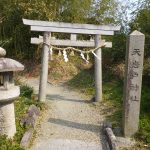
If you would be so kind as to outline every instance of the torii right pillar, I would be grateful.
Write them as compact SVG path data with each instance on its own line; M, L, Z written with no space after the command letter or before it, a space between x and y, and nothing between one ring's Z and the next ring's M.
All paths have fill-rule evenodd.
M123 117L123 132L125 137L130 137L135 134L138 130L139 119L140 109L141 93L142 81L143 61L144 53L145 35L137 31L134 31L129 35L127 44L126 57L125 79L124 82L124 94L123 99L124 103L123 110L124 110Z
M98 57L99 58L95 57L95 90L96 88L95 101L97 102L101 102L102 100L102 53L101 48L99 48L96 50L96 54ZM95 35L95 46L96 48L101 46L101 35Z

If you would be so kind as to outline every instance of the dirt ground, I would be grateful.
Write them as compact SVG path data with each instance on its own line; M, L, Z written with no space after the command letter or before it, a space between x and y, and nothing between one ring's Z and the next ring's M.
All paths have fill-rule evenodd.
M70 89L63 84L57 85L53 85L49 83L47 85L47 94L46 103L48 107L41 119L40 123L37 125L36 129L37 133L32 145L30 149L33 150L78 150L76 149L83 150L109 150L105 137L102 131L102 126L104 119L103 114L102 116L98 106L90 102L91 98L86 96L79 92ZM36 95L38 92L38 88L39 82L38 78L29 78L28 80L24 80L24 83L28 84L34 88Z

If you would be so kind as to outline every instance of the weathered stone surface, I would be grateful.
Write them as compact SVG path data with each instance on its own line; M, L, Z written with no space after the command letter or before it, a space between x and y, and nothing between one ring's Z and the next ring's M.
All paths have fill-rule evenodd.
M15 98L19 96L20 94L20 87L16 86L14 86L8 90L4 90L3 87L0 87L0 104L4 104L9 103L15 100Z
M98 102L102 101L102 51L100 47L97 51L96 49L96 52L95 52L98 57L99 58L95 57L95 86L96 92L95 97L95 101ZM95 38L95 47L99 47L100 45L101 40L101 36L100 35L96 35Z
M48 72L48 65L49 53L50 37L51 36L50 32L44 32L43 43L45 44L43 44L42 59L42 66L40 78L39 93L39 100L41 101L45 101L46 99L46 88L47 84Z
M28 110L25 116L21 119L20 124L23 125L25 124L30 126L33 127L34 127L37 119L40 114L40 110L35 105L31 105ZM32 137L33 133L33 128L31 128L26 132L25 133L22 139L20 144L21 144L26 150L28 146Z
M0 58L0 72L15 71L20 71L24 70L24 66L20 63L19 62L9 58Z
M106 128L105 130L108 141L110 148L110 150L119 150L119 146L117 144L115 134L114 136L113 132L111 128Z
M31 105L28 110L27 112L28 113L24 115L24 117L20 120L20 124L23 125L25 124L30 126L34 127L37 119L40 113L40 111L35 105Z
M126 55L126 67L125 72L124 91L124 104L123 123L123 129L124 135L125 137L129 137L135 134L138 130L139 119L140 107L141 95L142 77L143 63L144 51L145 35L137 31L135 31L129 35L128 39Z
M118 146L121 148L129 148L134 145L135 145L135 141L130 139L131 138L117 137L116 136L116 141Z
M27 149L30 143L31 139L33 135L34 130L35 129L31 128L27 131L26 131L22 139L20 144L23 148Z
M1 47L0 48L0 57L4 57L6 54L6 50Z
M5 134L10 138L12 138L16 132L16 126L15 119L14 108L14 104L12 103L10 104L4 105L0 105L0 134L4 135Z
M34 105L31 105L28 110L29 117L30 116L39 116L40 112L39 108Z

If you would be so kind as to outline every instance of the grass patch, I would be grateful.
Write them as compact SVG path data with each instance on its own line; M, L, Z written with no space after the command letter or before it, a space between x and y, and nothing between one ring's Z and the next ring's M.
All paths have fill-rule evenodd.
M150 149L150 108L149 110L150 106L150 88L147 84L146 86L146 83L143 83L142 92L141 106L140 119L139 126L139 130L137 134L135 135L135 139L136 138L141 141L145 143L143 144L147 144L149 149Z
M94 85L93 71L91 70L80 70L82 71L78 74L67 83L68 85L74 88L79 90L83 93L89 95L94 95L95 92Z
M22 97L31 98L31 97L33 93L33 88L30 87L26 85L22 85L20 88L20 97Z
M33 104L40 108L41 109L42 109L44 104L39 102L40 101L38 101L31 99L33 93L33 89L27 86L28 85L25 85L21 86L21 92L20 97L15 100L15 111L16 123L16 127L17 131L13 139L12 141L12 139L8 139L7 136L4 135L0 136L0 150L23 150L22 146L21 148L20 146L20 142L22 138L24 133L26 132L29 127L27 126L21 126L20 124L20 120L26 112L28 110L29 106Z
M113 127L118 127L122 126L122 108L123 98L122 100L123 96L123 83L119 80L116 79L112 77L112 78L109 79L111 80L104 81L103 84L103 97L104 103L107 102L107 107L110 107L110 110L112 107L112 113L109 114L111 115L106 116L106 119L110 121L111 121Z
M87 64L85 62L80 56L72 56L68 55L69 59L69 61L67 63L65 62L63 57L62 56L54 55L53 56L53 60L49 62L48 80L52 83L54 83L65 82L69 80L73 77L77 75L80 71L81 70L86 69L90 67L91 67L92 64L91 63Z

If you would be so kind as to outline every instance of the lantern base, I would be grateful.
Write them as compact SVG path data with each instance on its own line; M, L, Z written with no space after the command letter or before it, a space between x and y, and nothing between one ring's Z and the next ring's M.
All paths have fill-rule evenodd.
M13 138L14 134L15 136L16 130L15 116L14 109L14 103L10 103L12 104L2 105L0 103L0 134L3 135L4 135L4 134L8 136L8 138Z

